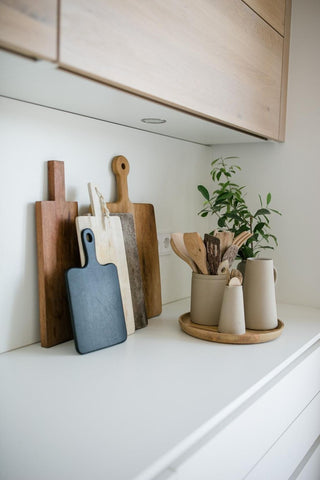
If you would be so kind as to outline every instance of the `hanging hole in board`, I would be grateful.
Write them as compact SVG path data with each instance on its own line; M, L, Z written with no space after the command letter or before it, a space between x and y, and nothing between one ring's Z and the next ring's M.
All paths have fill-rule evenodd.
M121 166L122 169L124 170L126 167L125 163L122 163Z
M86 239L88 243L92 243L93 239L93 238L92 234L88 232L87 234L86 232Z

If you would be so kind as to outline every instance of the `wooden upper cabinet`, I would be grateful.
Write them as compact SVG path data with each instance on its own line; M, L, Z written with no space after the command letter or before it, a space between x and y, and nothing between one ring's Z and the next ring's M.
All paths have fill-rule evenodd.
M64 67L84 74L120 88L200 116L245 130L267 138L278 139L279 131L280 102L283 38L241 0L169 0L107 0L61 0L60 47L59 63Z
M285 32L285 14L286 0L242 0L259 15L276 30L283 36Z
M58 11L58 0L0 0L0 46L28 55L57 61L57 35L58 27L57 23Z

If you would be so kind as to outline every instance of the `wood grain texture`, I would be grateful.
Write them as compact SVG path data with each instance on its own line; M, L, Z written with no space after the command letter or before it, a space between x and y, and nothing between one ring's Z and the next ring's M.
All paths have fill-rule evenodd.
M38 276L41 344L44 347L50 347L73 338L65 281L65 270L80 265L75 224L75 219L78 214L78 202L65 202L64 185L64 163L57 161L48 161L48 169L49 201L36 201L37 258L38 262ZM57 186L57 190L52 190L53 183Z
M187 250L184 243L183 237L183 233L181 232L176 232L171 234L171 236L170 243L173 250L176 254L178 256L189 265L193 272L198 273L199 273L199 271L196 265L193 260L189 257Z
M169 2L142 0L108 0L94 0L89 3L84 0L61 0L61 39L59 64L64 67L126 90L207 119L213 120L270 138L278 139L283 38L241 0L197 0L173 0Z
M135 333L135 325L130 282L123 235L120 218L116 216L106 216L102 209L102 206L95 185L89 183L88 185L91 207L93 215L79 216L76 219L76 228L79 247L80 251L81 265L85 266L85 257L82 243L81 232L88 227L92 230L95 237L96 260L102 265L109 263L113 263L117 266L123 306L128 335Z
M222 333L218 332L218 326L199 325L191 322L190 313L186 313L179 317L179 324L184 332L194 337L212 342L232 344L254 344L267 342L275 339L280 336L285 325L279 319L277 329L260 331L246 329L245 333L241 335Z
M58 24L58 0L0 0L0 45L4 47L24 54L56 61L57 60Z
M230 231L221 231L215 230L214 232L214 236L218 238L220 241L220 252L221 258L223 257L226 251L231 245L233 241L234 237L234 233Z
M198 232L184 233L183 238L186 249L189 256L193 261L196 265L201 273L207 275L209 274L207 262L207 258L206 249L203 240Z
M218 270L219 265L221 260L220 249L220 242L219 238L212 236L214 235L205 234L204 237L204 242L206 249L207 261L209 273L211 275L216 275Z
M285 32L283 52L282 76L281 79L281 90L280 109L279 132L279 141L285 141L286 123L287 99L287 90L288 76L289 58L290 38L291 16L291 12L292 4L291 0L286 0L285 23Z
M136 237L133 215L128 213L119 213L115 214L110 214L111 216L115 215L119 217L121 222L125 248L128 269L130 284L134 317L135 324L135 328L138 329L145 327L148 323L146 312L142 280Z
M150 318L159 315L162 310L160 270L157 234L154 210L153 205L141 203L132 203L129 198L128 192L127 177L130 168L128 160L123 156L115 156L112 162L112 169L116 177L117 193L117 200L106 204L111 213L133 213L139 257L143 286L147 317Z
M283 36L284 36L285 26L284 28L285 20L285 6L286 0L242 0L269 24Z

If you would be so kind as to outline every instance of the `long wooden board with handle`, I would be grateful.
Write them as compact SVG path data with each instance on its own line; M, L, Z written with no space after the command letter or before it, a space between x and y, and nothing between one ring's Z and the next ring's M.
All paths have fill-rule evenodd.
M116 202L107 203L108 210L113 213L132 213L134 218L137 242L143 286L147 317L150 318L158 315L162 312L161 290L160 271L157 234L154 210L153 204L133 203L129 200L127 178L130 169L128 160L123 156L115 156L112 162L112 169L116 178L117 192L118 196Z
M88 187L90 199L92 215L80 216L76 218L76 227L81 260L81 265L85 266L85 255L81 235L83 230L88 228L92 230L95 238L96 259L102 265L109 263L114 263L117 267L127 331L128 335L134 333L135 327L133 307L128 269L123 235L120 218L117 216L110 216L104 200L97 187L89 182Z
M66 202L65 195L64 161L48 161L48 201L37 201L35 205L36 211L37 249L39 298L41 346L46 347L53 346L73 338L65 280L65 271L72 267L76 267L80 265L75 222L78 212L78 202Z

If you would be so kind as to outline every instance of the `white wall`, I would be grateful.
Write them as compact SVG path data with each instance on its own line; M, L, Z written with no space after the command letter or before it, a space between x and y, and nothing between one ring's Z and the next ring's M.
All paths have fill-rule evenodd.
M61 160L65 162L66 200L79 202L80 212L84 213L88 204L87 182L92 181L99 186L107 201L115 200L115 183L111 168L111 161L114 155L123 154L128 158L131 168L128 179L130 199L134 202L150 203L154 205L158 232L167 233L175 231L206 231L206 224L196 215L201 206L201 198L196 189L197 183L205 181L210 155L210 148L165 137L20 102L2 98L0 102L1 187L0 194L1 218L5 229L0 238L1 260L1 273L0 288L1 294L0 351L16 348L39 340L39 328L34 201L47 199L47 160ZM191 270L174 253L160 258L163 304L190 295Z
M293 0L289 70L287 120L287 131L285 144L271 143L221 146L213 148L213 157L221 155L238 155L243 170L238 178L241 183L248 186L250 205L254 206L258 191L264 194L271 190L273 196L273 206L284 214L281 218L274 218L273 229L279 240L279 247L274 253L273 257L279 271L279 281L277 285L278 300L285 302L320 307L319 282L320 252L320 217L319 213L320 201L320 58L319 50L320 44L320 0Z
M250 204L254 206L258 191L264 195L270 190L273 195L273 206L283 212L283 217L275 218L272 225L280 244L273 256L279 271L277 293L279 301L320 307L318 268L320 264L320 222L319 218L320 144L319 138L320 116L320 57L318 52L320 37L318 26L320 18L320 2L316 0L293 0L288 97L287 135L285 144L274 143L220 146L212 149L193 144L27 104L13 100L0 99L1 186L0 197L1 218L5 227L0 239L1 257L1 294L0 351L19 347L39 340L34 201L47 198L46 174L46 161L51 159L64 160L68 200L78 200L81 212L88 203L87 181L98 183L107 201L115 198L114 180L110 167L112 156L119 154L126 155L131 165L129 188L131 200L135 202L149 202L154 204L158 231L163 233L177 231L208 231L208 222L195 214L201 207L201 200L196 188L198 183L209 184L209 161L217 155L238 155L243 169L238 181L248 186ZM190 295L190 269L173 254L160 259L163 303Z

